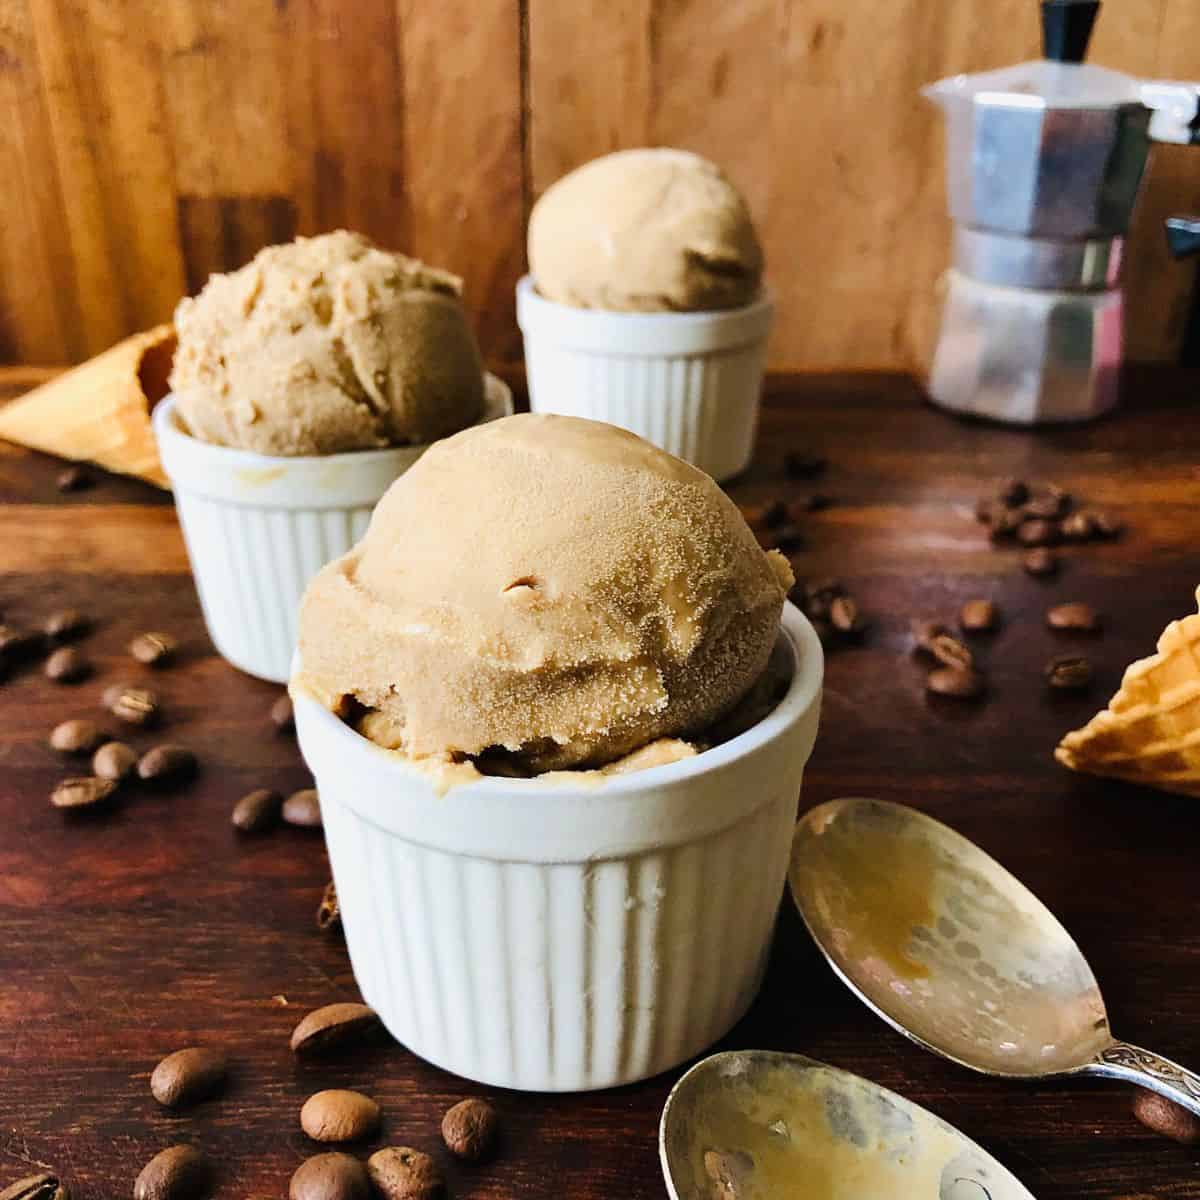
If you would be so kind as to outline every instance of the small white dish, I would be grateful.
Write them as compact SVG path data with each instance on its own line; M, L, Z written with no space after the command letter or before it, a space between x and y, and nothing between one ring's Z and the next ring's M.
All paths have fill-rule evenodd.
M746 1012L761 983L785 879L801 781L818 728L823 668L821 642L803 614L786 603L780 632L796 664L788 690L776 708L747 732L691 758L622 775L539 779L477 778L445 788L434 774L366 740L306 693L297 675L292 687L299 743L319 790L325 834L358 988L396 1039L422 1057L463 1077L514 1089L561 1092L613 1087L664 1072L712 1045Z
M539 294L530 275L517 284L517 317L523 334L531 410L601 420L626 428L722 481L741 473L749 463L754 449L767 344L775 309L768 294L741 308L708 312L624 313L577 308L549 300Z
M163 467L170 481L208 631L220 654L248 674L281 684L287 681L296 641L299 603L308 580L327 562L349 550L364 535L374 506L393 481L415 463L428 446L406 446L320 456L273 456L207 443L187 433L172 397L168 395L155 407L152 420ZM480 423L512 414L511 389L490 373L486 378L485 410Z

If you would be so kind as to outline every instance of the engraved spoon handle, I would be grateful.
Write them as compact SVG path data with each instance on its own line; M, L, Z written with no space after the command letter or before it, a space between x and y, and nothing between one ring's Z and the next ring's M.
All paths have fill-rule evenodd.
M1172 1061L1155 1053L1122 1041L1114 1041L1100 1051L1092 1061L1084 1068L1086 1072L1130 1082L1160 1094L1200 1117L1200 1076Z

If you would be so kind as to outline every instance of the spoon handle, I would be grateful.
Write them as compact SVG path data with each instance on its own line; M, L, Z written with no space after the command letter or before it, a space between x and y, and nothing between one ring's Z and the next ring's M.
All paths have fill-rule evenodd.
M1200 1076L1172 1061L1155 1053L1125 1042L1114 1041L1100 1051L1085 1069L1090 1073L1130 1082L1160 1094L1200 1117Z

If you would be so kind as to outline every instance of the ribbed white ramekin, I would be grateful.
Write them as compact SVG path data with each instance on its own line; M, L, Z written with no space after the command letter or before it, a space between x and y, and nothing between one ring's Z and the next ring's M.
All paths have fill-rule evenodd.
M807 620L789 603L781 631L797 665L789 689L777 709L744 734L693 758L600 781L480 779L439 792L434 776L359 736L293 683L299 743L319 789L326 838L352 963L362 995L398 1040L423 1058L466 1078L521 1090L574 1091L625 1084L669 1069L716 1042L745 1013L760 985L784 882L803 771L817 732L823 671L822 646Z
M173 398L168 396L156 406L152 417L162 465L170 481L208 631L219 653L237 668L273 682L287 682L296 641L298 606L308 580L327 562L349 550L365 533L373 508L392 482L418 459L427 446L411 446L310 457L269 456L207 443L190 435L181 424ZM485 421L512 414L512 393L500 379L488 375Z
M713 312L622 313L575 308L540 297L530 275L517 285L517 315L523 336L531 410L591 418L624 427L723 481L745 470L753 453L767 343L775 308L767 295L743 308Z

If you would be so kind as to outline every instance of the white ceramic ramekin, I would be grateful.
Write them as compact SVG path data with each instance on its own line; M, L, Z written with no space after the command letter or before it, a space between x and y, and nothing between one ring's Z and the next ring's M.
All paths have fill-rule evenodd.
M418 459L427 446L411 446L310 457L270 456L208 443L191 436L183 426L170 395L155 407L152 419L163 467L170 481L208 631L219 653L237 668L269 681L287 682L296 641L298 608L306 583L325 563L349 550L365 533L373 508L392 482ZM512 393L500 379L487 375L484 422L512 413Z
M752 729L691 759L595 781L480 779L439 792L433 776L362 738L293 684L299 744L318 785L326 837L352 964L362 994L398 1040L420 1056L465 1078L521 1090L576 1091L620 1085L657 1074L690 1058L723 1036L748 1008L760 985L785 879L802 775L817 733L823 672L821 643L805 618L788 603L781 628L797 667L782 703Z
M722 481L745 470L753 453L767 343L775 308L767 295L745 307L717 312L621 313L575 308L540 297L530 275L517 285L517 316L523 336L531 410L590 418L624 427Z

